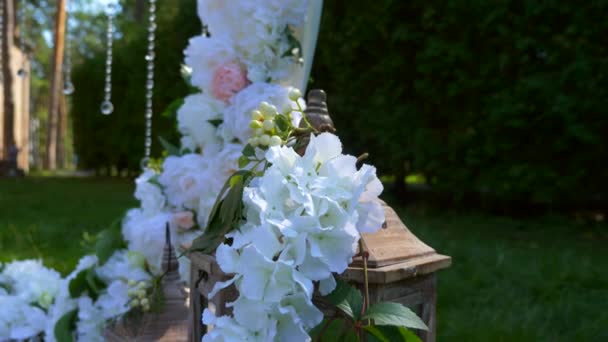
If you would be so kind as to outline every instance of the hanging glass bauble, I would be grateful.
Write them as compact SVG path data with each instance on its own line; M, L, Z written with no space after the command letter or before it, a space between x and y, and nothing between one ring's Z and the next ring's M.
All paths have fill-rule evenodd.
M74 93L75 89L74 86L72 82L69 81L64 84L64 86L63 93L66 95L70 95Z
M110 115L113 111L114 108L112 103L111 102L106 100L102 102L101 107L100 109L102 114L106 115Z

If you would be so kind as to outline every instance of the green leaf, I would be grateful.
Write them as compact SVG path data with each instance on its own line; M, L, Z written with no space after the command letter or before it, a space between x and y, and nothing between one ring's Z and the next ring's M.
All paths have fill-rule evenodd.
M225 240L225 236L239 221L242 215L242 195L245 184L254 174L248 170L241 170L236 172L227 180L219 194L209 216L208 223L204 234L195 239L192 244L190 251L199 251L205 253L211 253ZM228 190L228 193L224 196Z
M243 148L242 154L245 156L250 157L255 155L255 149L252 145L248 144Z
M241 169L248 165L250 162L249 158L245 156L240 156L238 160L238 165Z
M399 303L387 302L383 302L372 305L366 312L362 319L373 319L376 326L377 325L385 325L400 326L417 329L428 330L428 328L424 322L412 311L408 308Z
M217 128L218 127L223 123L223 119L209 119L211 120L207 120L210 124Z
M164 137L159 136L158 138L160 142L163 147L168 153L169 156L173 155L178 156L180 155L180 151L178 147L175 146L163 138Z
M171 102L161 114L162 117L171 118L175 118L177 112L184 102L184 98L180 98Z
M276 115L274 119L275 124L280 131L287 131L290 125L290 123L288 119L285 115L279 114L280 115Z
M233 179L234 181L223 202L220 209L220 217L223 224L228 225L232 225L234 221L240 219L241 215L242 203L242 196L244 188L243 177L234 177Z
M73 298L77 298L82 294L87 291L88 287L87 284L86 276L87 278L87 270L82 270L70 281L69 286L69 292L71 297Z
M330 342L339 341L344 342L349 341L359 341L354 328L354 325L341 318L336 318L332 320L324 319L323 322L316 327L312 329L309 333L313 341L322 342Z
M400 341L407 342L421 342L420 338L411 331L404 327L400 326L379 325L377 326L364 326L363 328L367 334L367 342L373 342L377 341L382 342L396 342Z
M54 331L55 339L59 342L70 342L74 341L73 332L76 328L76 323L78 311L79 310L75 309L64 314L55 324Z
M95 241L95 247L94 245L95 253L99 260L99 264L103 265L117 249L126 248L126 244L122 237L119 223L114 223L111 227L99 233Z
M359 320L363 306L363 298L359 290L341 279L337 279L337 285L333 292L325 297L329 302L337 307L341 311L355 320Z
M93 299L93 301L97 300L99 294L108 286L98 277L94 268L89 268L86 272L86 281L88 289L89 296Z

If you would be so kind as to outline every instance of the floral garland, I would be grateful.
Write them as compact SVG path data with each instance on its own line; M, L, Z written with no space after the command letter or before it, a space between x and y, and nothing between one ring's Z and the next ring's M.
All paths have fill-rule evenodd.
M178 129L182 135L181 148L165 145L170 155L155 168L146 169L136 181L135 197L141 202L141 206L128 212L122 222L122 230L112 229L102 233L95 241L95 253L82 258L75 270L63 280L56 271L45 268L40 261L17 261L0 268L0 340L42 338L49 342L75 339L81 341L103 341L102 332L108 323L132 312L146 312L154 309L154 299L161 270L161 262L166 226L170 225L171 239L176 247L193 240L208 223L208 217L224 182L238 169L238 160L244 147L252 136L261 132L249 126L250 112L263 101L273 103L286 110L293 110L303 105L290 100L288 84L293 84L302 63L297 33L302 31L308 1L280 0L248 1L198 0L199 15L210 31L192 39L185 52L187 69L191 70L190 80L201 92L186 97L177 114ZM180 257L180 274L188 275L188 261ZM294 113L294 125L299 116Z

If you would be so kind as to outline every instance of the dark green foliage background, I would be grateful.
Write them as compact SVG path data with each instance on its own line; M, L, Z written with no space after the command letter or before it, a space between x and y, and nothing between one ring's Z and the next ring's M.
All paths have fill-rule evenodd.
M369 152L381 175L396 175L398 180L409 173L423 173L433 188L459 199L474 193L501 200L528 202L553 205L605 200L608 193L608 163L602 163L608 143L608 20L608 1L474 1L456 0L439 2L384 0L373 1L326 0L310 86L327 89L331 114L349 153ZM145 63L143 59L146 43L144 28L129 19L128 12L121 21L121 32L127 32L115 45L113 100L117 110L107 118L98 113L102 97L104 56L102 51L75 69L74 76L77 89L73 109L77 149L83 169L114 165L136 170L143 152ZM156 114L189 91L178 73L187 39L201 31L193 0L159 3L159 19L155 105ZM154 132L176 142L174 117L155 115ZM154 150L158 156L160 147L155 139Z
M571 1L412 1L386 0L373 2L336 0L326 1L313 72L313 86L326 88L329 105L341 137L352 152L369 152L382 174L400 175L405 172L422 172L436 189L455 194L457 198L473 191L499 199L554 204L593 199L608 195L608 163L603 163L608 142L608 40L608 23L604 16L608 11L608 1L575 2Z

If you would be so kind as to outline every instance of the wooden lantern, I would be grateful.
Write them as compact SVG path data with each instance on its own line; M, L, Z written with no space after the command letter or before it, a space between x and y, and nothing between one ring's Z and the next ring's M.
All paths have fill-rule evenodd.
M370 254L367 262L370 304L387 301L400 303L415 311L427 325L430 330L417 333L423 341L435 342L436 320L436 306L437 280L436 271L450 266L452 259L448 256L437 254L435 250L418 239L403 223L393 209L383 202L386 220L385 228L373 234L362 234L363 248ZM363 290L364 278L364 272L362 259L357 257L341 277L355 284Z
M425 244L412 234L399 218L393 209L382 202L385 211L386 221L384 228L373 234L362 234L363 248L370 254L367 261L370 304L383 301L397 302L409 307L419 315L429 328L428 332L419 332L420 337L425 341L435 342L436 316L436 271L450 266L452 258L436 253L434 249ZM210 299L209 295L216 283L228 280L232 276L223 273L213 256L195 252L189 255L191 262L190 302L193 326L192 339L199 342L209 328L201 324L202 311L207 307L218 316L229 314L231 310L225 305L237 299L238 295L234 285L222 290ZM311 90L308 95L308 106L305 114L311 124L320 131L331 132L335 131L325 103L325 93L321 90ZM356 259L341 277L363 289L364 277L362 259ZM306 142L307 136L301 136L300 140ZM302 154L305 148L301 147L297 152Z

